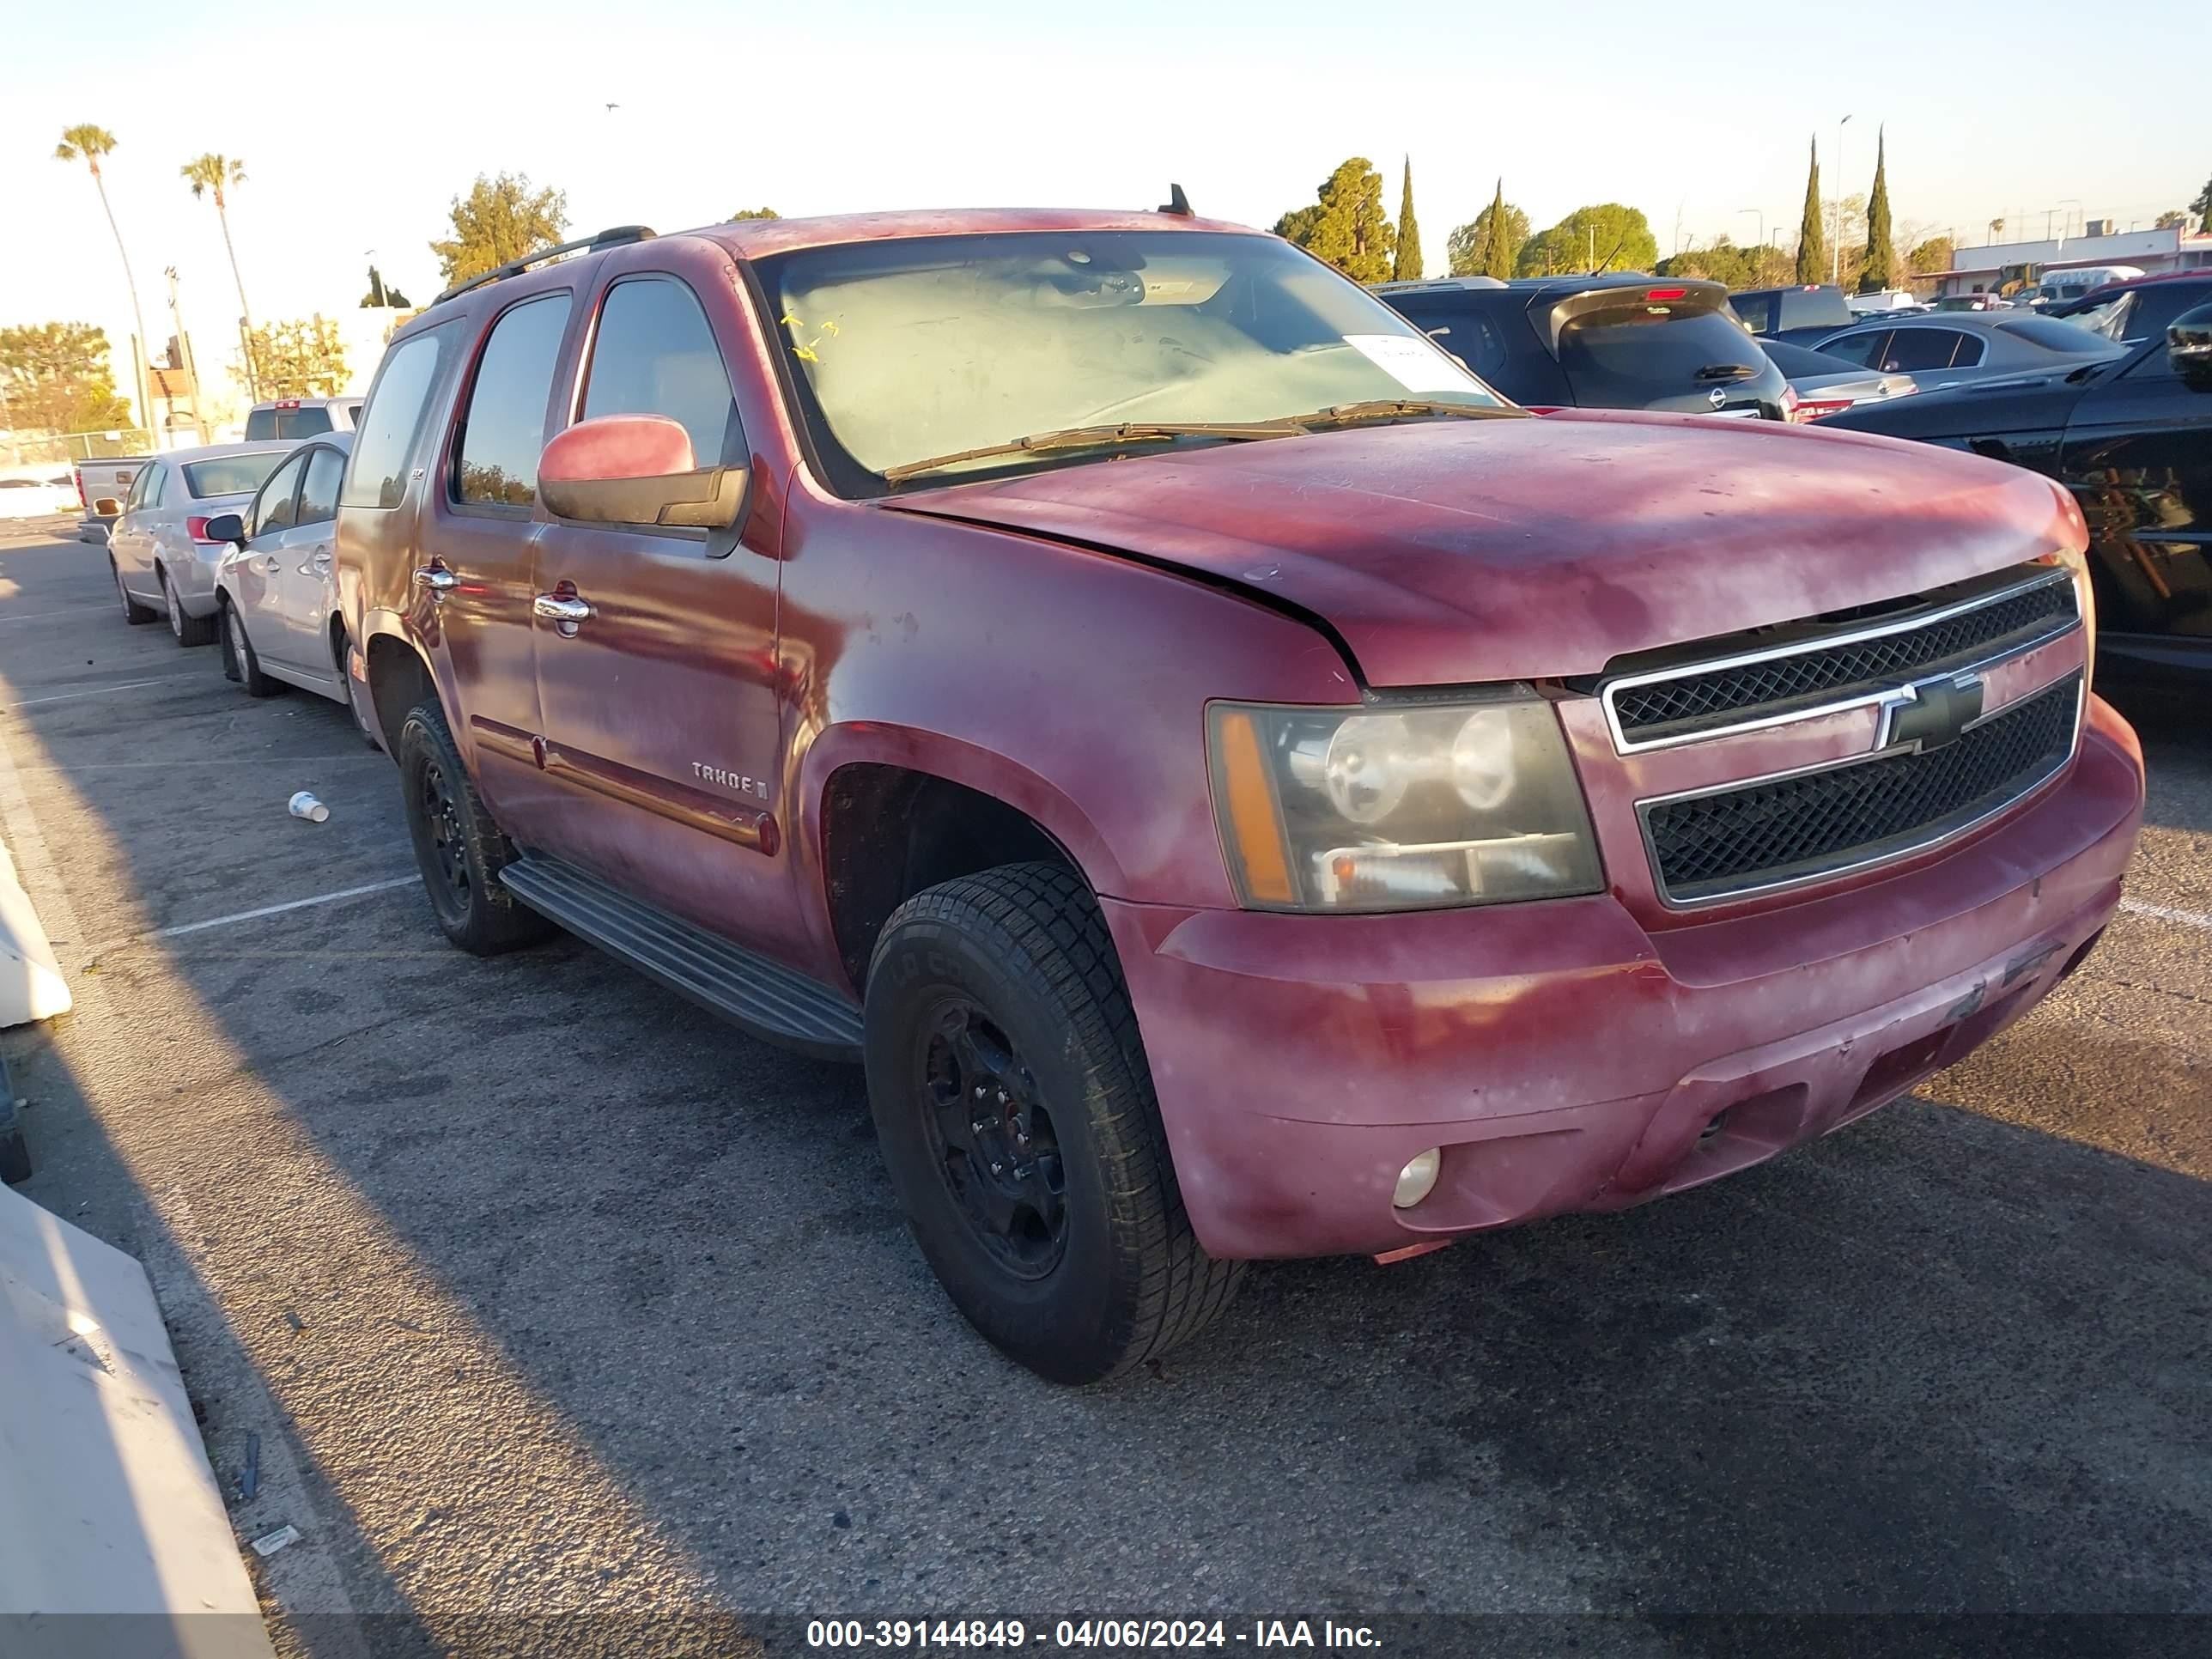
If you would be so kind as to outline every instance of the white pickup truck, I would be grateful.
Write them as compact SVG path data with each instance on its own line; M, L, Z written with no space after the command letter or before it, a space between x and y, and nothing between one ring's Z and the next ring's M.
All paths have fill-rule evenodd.
M81 541L104 546L138 471L146 464L147 457L124 457L92 459L76 463L74 471L83 514L78 528Z

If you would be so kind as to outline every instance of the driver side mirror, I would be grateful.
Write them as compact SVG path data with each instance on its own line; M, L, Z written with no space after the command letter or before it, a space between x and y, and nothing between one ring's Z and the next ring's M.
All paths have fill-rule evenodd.
M230 543L243 550L246 544L247 538L242 518L237 513L226 513L212 516L207 520L204 532L204 541L216 544Z
M2212 305L2205 305L2183 313L2167 329L2167 353L2171 364L2182 379L2197 389L2212 389Z
M622 414L586 419L557 434L542 451L538 476L538 493L550 514L567 520L605 525L729 529L738 523L744 505L750 473L745 467L697 466L688 433L678 422L654 414Z

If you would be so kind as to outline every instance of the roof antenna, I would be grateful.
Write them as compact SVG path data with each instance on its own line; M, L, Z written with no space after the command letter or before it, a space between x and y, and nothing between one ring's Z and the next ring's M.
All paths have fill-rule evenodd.
M1183 189L1180 185L1170 183L1170 201L1155 210L1159 213L1187 217L1194 216L1192 210Z

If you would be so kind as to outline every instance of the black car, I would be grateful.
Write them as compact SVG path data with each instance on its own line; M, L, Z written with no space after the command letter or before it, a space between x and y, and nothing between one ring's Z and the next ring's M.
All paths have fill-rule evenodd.
M1374 291L1500 392L1527 407L1610 407L1787 419L1785 378L1729 313L1726 289L1717 283L1617 274L1514 281L1473 278L1379 285Z
M1737 291L1730 295L1731 307L1744 325L1759 338L1806 344L1857 320L1839 286L1833 284L1802 284L1778 288Z
M2119 357L1858 406L1823 421L1821 428L1878 433L1962 448L2045 472L2069 487L2088 523L2100 658L2135 671L2212 671L2212 275L2135 289L2136 301L2170 319L2156 336L2140 337Z

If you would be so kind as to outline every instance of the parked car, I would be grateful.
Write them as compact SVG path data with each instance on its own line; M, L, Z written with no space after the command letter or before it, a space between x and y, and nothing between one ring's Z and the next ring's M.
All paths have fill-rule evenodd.
M1767 356L1784 374L1796 399L1793 416L1802 422L1818 420L1862 402L1907 395L1918 389L1910 374L1875 373L1848 360L1780 341L1761 343Z
M58 516L76 512L79 503L75 484L70 476L0 477L0 520L23 520Z
M1992 292L1974 292L1939 296L1933 302L1932 309L1939 313L1976 313L2011 310L2015 308L2014 302Z
M1784 378L1729 315L1726 289L1716 283L1612 275L1522 280L1502 284L1491 278L1378 284L1373 292L1509 398L1537 410L1573 406L1643 409L1782 419L1788 417Z
M1918 313L1929 309L1909 290L1881 290L1869 294L1856 294L1845 296L1847 307L1854 318Z
M145 465L145 457L100 458L77 463L72 468L80 501L79 541L106 546L112 528L139 470Z
M2123 349L2077 325L2028 312L1994 315L1945 315L1893 324L1887 319L1870 321L1824 337L1816 345L1820 353L1883 373L1910 373L1923 391L1984 380L2065 369L2122 355Z
M289 443L221 445L175 450L143 462L109 535L109 562L126 621L134 624L149 623L166 613L173 634L184 647L210 643L216 636L215 571L227 544L209 533L210 519L245 505L291 449Z
M1614 410L1527 418L1374 297L1283 240L1179 213L939 212L750 222L649 240L634 228L550 251L451 291L394 336L364 410L337 514L338 585L438 926L461 949L491 955L565 927L757 1034L862 1061L890 1179L923 1255L979 1331L1044 1376L1079 1382L1128 1370L1208 1325L1251 1258L1363 1252L1391 1260L1540 1215L1626 1206L1744 1168L1887 1103L2024 1013L2085 956L2115 908L2142 811L2141 756L2125 723L2088 692L2080 519L2048 481L1976 458L1754 422L1698 422Z
M321 435L334 431L352 432L362 400L360 397L323 397L280 399L256 404L248 413L244 436L248 442L279 438L295 439Z
M215 542L229 544L216 567L215 583L225 675L255 697L269 696L281 683L299 686L353 708L350 641L340 614L332 562L338 491L354 434L337 431L301 444L271 472L245 511L210 517L206 533Z
M2149 341L2163 341L2171 325L2185 312L2203 303L2204 286L2212 275L2201 269L2136 277L2096 289L2078 299L2051 308L2050 314L2123 346L2138 346Z
M1841 288L1833 284L1802 284L1771 289L1735 291L1729 295L1729 303L1736 316L1761 340L1776 339L1799 344L1851 323L1855 316Z
M2015 463L2055 478L2069 489L2087 526L2096 605L2099 658L2138 677L2185 675L2201 685L2212 667L2212 274L2136 290L2136 297L2172 315L2160 337L2142 339L2116 357L1850 411L1823 424L1911 438Z

